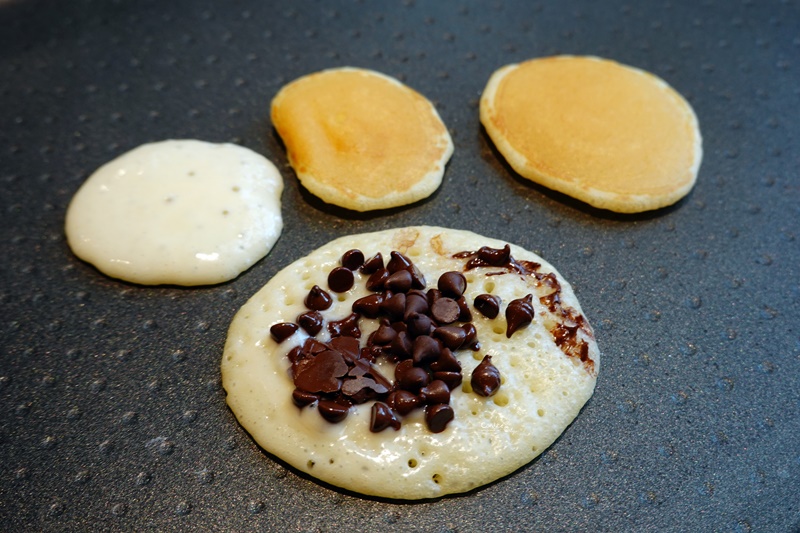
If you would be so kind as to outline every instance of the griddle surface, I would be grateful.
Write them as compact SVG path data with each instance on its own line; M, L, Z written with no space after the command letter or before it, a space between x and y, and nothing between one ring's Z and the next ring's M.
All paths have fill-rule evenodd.
M54 1L0 1L0 159L2 260L0 382L0 529L7 531L143 530L452 531L484 530L579 531L787 531L800 529L800 177L800 5L790 1L550 1L364 2ZM225 405L218 368L228 325L236 310L280 268L338 235L418 224L451 226L514 242L538 252L572 281L605 355L597 389L584 411L548 451L519 472L471 494L412 504L369 499L327 487L286 466L256 447ZM659 74L690 100L700 120L706 152L696 189L676 206L636 217L597 211L519 178L499 157L478 122L477 101L492 71L510 62L563 53L605 56ZM171 137L243 144L277 163L285 179L285 231L271 254L233 282L208 288L140 287L108 278L71 255L63 234L64 212L73 193L99 165L140 144ZM399 78L433 100L454 138L455 151L440 189L430 199L405 208L360 215L325 205L300 187L268 119L269 100L285 82L315 70L343 65L371 68Z

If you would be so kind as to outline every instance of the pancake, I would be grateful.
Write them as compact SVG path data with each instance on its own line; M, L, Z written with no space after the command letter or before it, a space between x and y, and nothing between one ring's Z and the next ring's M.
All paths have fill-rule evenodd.
M694 185L702 158L702 141L696 116L688 102L665 82L652 74L608 60L592 57L557 56L505 66L493 73L482 95L480 106L480 119L494 144L513 169L523 177L597 207L623 213L633 213L656 209L673 204L686 195Z
M220 369L227 402L239 422L262 448L300 471L347 490L380 497L412 500L468 491L510 474L543 452L570 424L593 393L601 357L590 327L569 284L542 258L517 246L464 231L433 227L411 227L339 238L285 267L240 309L230 326Z
M440 186L445 166L453 151L452 139L434 107L426 98L393 78L370 70L350 68L337 68L323 71L301 77L282 88L272 101L271 116L273 124L286 146L289 161L302 184L312 193L328 203L358 211L366 211L401 206L426 198Z
M276 167L262 156L248 149L230 144L216 144L194 140L168 140L137 147L101 167L86 180L72 199L66 214L66 235L70 247L78 257L92 264L106 275L139 284L203 285L220 283L234 278L268 253L282 232L282 220L280 199L284 183Z

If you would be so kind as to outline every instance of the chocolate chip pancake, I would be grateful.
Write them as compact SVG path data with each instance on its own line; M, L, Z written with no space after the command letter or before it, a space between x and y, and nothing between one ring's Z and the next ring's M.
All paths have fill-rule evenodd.
M230 409L259 445L299 470L334 485L364 494L397 499L423 499L471 490L513 472L544 451L572 421L593 392L601 357L591 329L569 284L542 258L517 246L464 231L433 227L411 227L339 238L285 267L242 307L231 324L222 361L222 378Z

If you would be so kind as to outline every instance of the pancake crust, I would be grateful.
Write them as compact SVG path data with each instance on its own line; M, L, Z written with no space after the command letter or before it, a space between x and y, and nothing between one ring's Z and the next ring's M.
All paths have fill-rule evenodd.
M515 171L526 178L579 199L595 207L631 214L673 204L688 193L694 185L702 157L702 141L696 116L687 101L664 81L650 73L611 61L594 57L556 56L505 66L492 75L483 93L480 106L481 122L498 149Z
M309 337L301 328L279 344L269 335L272 324L293 321L306 310L303 300L313 285L327 288L327 275L345 251L358 248L368 257L379 251L387 258L393 249L407 255L425 276L428 287L435 287L441 272L463 269L467 259L453 258L453 254L486 246L501 248L506 243L464 231L433 227L412 227L343 237L329 243L284 268L240 309L230 327L222 361L222 380L228 404L239 421L261 447L301 471L334 485L364 494L397 499L421 499L468 491L513 472L543 452L567 427L593 393L601 357L587 321L577 332L588 348L586 361L568 355L555 342L551 331L564 321L564 314L550 312L545 302L553 287L534 276L502 271L499 267L479 267L464 272L468 282L465 298L471 305L477 295L488 292L501 297L503 310L510 301L533 293L534 322L507 338L504 313L492 320L473 310L473 320L481 346L479 352L465 349L454 352L461 363L465 384L453 391L450 402L456 417L441 434L428 431L420 409L403 418L400 430L369 431L371 402L351 407L346 420L335 424L324 421L314 407L297 408L292 402L293 383L287 353ZM484 356L490 354L503 379L498 393L488 398L469 392L470 374ZM321 312L326 323L350 315L352 302L370 293L365 288L366 275L356 271L355 287L333 298L333 306ZM561 306L582 313L570 285L549 264L531 252L511 244L514 259L538 262L541 276L552 272L561 285ZM377 320L360 319L362 345L377 325ZM391 364L384 361L380 372L392 377ZM325 342L326 329L316 337Z
M445 165L454 150L451 137L432 104L423 96L391 77L369 70L338 67L301 77L282 88L272 101L271 114L273 124L285 144L290 162L302 184L311 192L326 202L357 211L364 211L395 207L415 202L428 196L440 186Z

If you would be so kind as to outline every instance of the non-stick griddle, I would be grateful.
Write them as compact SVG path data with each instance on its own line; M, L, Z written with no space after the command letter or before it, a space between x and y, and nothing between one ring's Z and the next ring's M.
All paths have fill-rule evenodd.
M406 531L800 531L800 117L800 5L793 1L461 1L343 2L8 0L0 2L0 244L2 251L0 386L0 528L4 531L189 530ZM227 327L236 310L280 268L336 236L414 224L447 225L510 241L539 252L573 282L605 355L596 394L551 449L513 475L466 495L410 504L365 498L322 485L260 450L227 410L218 368ZM598 211L523 180L502 161L479 124L476 104L490 73L506 63L562 53L599 55L657 73L689 99L701 122L705 152L697 187L674 207L632 217ZM171 137L243 144L277 163L285 179L283 234L271 254L233 282L207 288L141 287L108 278L71 255L63 235L64 209L81 183L102 163L140 144ZM326 205L301 188L268 119L269 100L284 83L314 70L341 65L368 67L399 78L434 101L457 146L440 189L430 199L406 208L360 215Z

